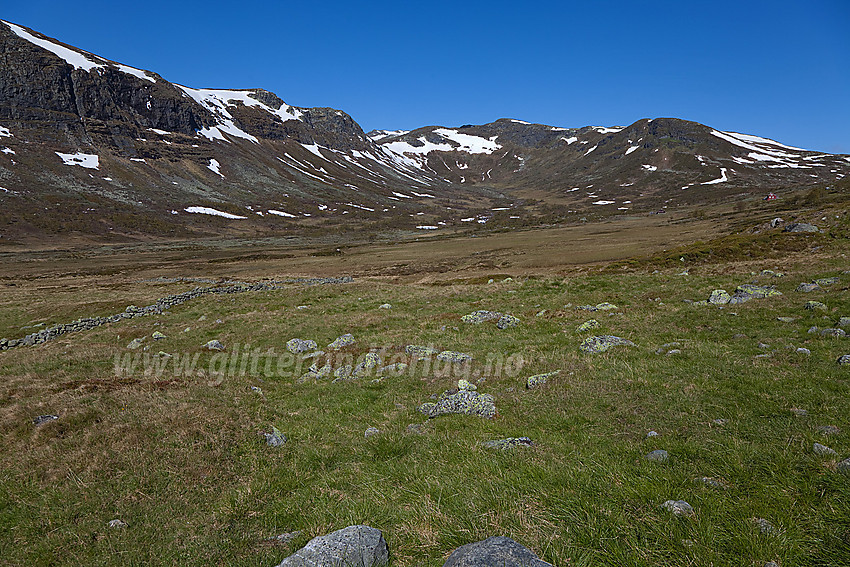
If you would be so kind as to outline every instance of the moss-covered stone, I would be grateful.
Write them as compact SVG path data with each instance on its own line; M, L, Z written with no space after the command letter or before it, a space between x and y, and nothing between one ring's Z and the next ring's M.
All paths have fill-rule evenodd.
M590 337L584 340L579 347L580 350L591 354L604 352L614 346L622 345L627 346L635 346L632 341L615 336L609 335L602 335Z

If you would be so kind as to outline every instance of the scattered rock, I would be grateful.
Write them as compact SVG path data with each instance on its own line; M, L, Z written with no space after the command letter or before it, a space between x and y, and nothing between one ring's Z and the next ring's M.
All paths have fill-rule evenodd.
M601 326L599 322L595 319L591 319L586 321L577 327L576 331L580 333L600 328Z
M827 311L827 307L824 303L816 301L809 301L804 305L804 309L809 310L816 310Z
M203 345L203 349L221 351L226 347L218 340L211 340Z
M780 217L776 217L770 221L770 224L771 228L775 228L779 226L780 224L784 223L784 219Z
M480 324L489 321L498 320L502 317L502 313L484 310L477 310L470 314L462 316L461 319L464 323L475 324Z
M840 365L850 365L850 354L844 354L846 355L842 355L837 359L837 363Z
M406 429L407 433L421 435L425 433L423 424L413 423L408 425Z
M647 438L658 437L659 435L659 433L653 430L650 430L646 435Z
M808 348L802 347L800 347L796 349L796 352L800 354L809 355L811 354L811 352Z
M846 327L850 326L850 317L840 317L838 322L837 325L839 327Z
M662 345L657 349L656 349L655 353L659 355L664 354L669 354L671 349L678 349L682 345L678 342L669 342L671 343L666 343Z
M820 336L844 337L846 336L846 332L842 329L838 328L826 328L820 330Z
M352 365L345 365L336 369L333 373L336 381L340 380L344 380L350 378L354 369Z
M379 376L387 375L396 376L401 376L407 369L409 367L407 363L400 362L384 366L379 368L377 372Z
M620 309L615 305L608 302L603 302L595 305L584 305L575 307L577 310L592 311L604 311Z
M526 388L531 389L542 386L547 382L548 378L552 377L559 374L561 370L557 370L552 372L541 374L535 375L528 378L526 382Z
M128 349L135 350L139 348L143 345L144 339L145 341L144 337L139 337L141 338L136 338L131 341L127 346L126 348Z
M405 348L405 352L410 355L420 359L439 354L440 350L431 347L415 345L407 345Z
M285 544L301 536L303 532L300 530L292 532L285 533L278 535L268 539L267 541L272 541L276 543Z
M365 430L364 437L368 438L369 437L380 434L380 430L375 427L370 426Z
M371 352L365 355L362 361L355 366L352 372L353 377L357 378L373 374L381 364L380 356L377 353Z
M355 339L353 335L349 333L340 336L331 343L327 345L327 349L332 350L337 350L344 347L349 346L355 343Z
M694 510L690 504L683 500L668 500L663 503L661 507L664 508L677 516L691 516L695 514Z
M32 419L32 423L37 426L41 425L45 423L59 419L58 415L47 414L45 415L40 415Z
M513 315L505 314L498 320L497 324L497 328L504 330L505 329L515 327L520 323L519 319Z
M709 297L708 302L714 305L719 305L728 304L731 300L731 295L725 290L721 289L717 289L712 291Z
M821 278L814 280L816 285L823 286L832 285L840 282L840 277L824 277L826 278Z
M752 299L759 299L763 298L780 296L783 294L771 286L759 286L751 284L744 284L737 287L729 302L731 304L738 304L743 303Z
M493 396L486 394L482 394L468 390L448 390L441 395L436 403L428 402L420 406L417 410L431 418L451 414L475 415L487 418L491 418L497 415Z
M836 466L836 471L846 474L850 474L850 457L839 462Z
M591 354L604 352L614 346L622 345L629 346L636 346L632 341L615 336L609 335L602 335L590 337L584 340L579 347L580 350Z
M805 233L810 232L815 233L819 232L818 227L814 225L806 223L792 223L785 226L784 232L801 233Z
M836 426L832 425L823 425L816 428L818 432L824 435L832 435L840 433L840 429Z
M667 451L659 449L651 452L644 457L648 460L655 462L665 462L669 460L669 455Z
M804 283L799 284L795 289L795 291L800 292L807 293L819 290L822 288L816 283Z
M802 417L808 416L808 411L804 409L798 408L791 408L790 410L795 416Z
M443 351L436 355L437 360L448 362L457 363L464 363L471 362L473 359L472 355L453 351Z
M279 431L276 427L272 427L272 433L263 433L267 445L271 447L278 447L284 445L288 440L286 436Z
M356 525L347 527L327 535L314 538L303 547L282 561L277 567L376 567L388 564L388 548L380 530L362 525Z
M302 354L317 350L317 343L312 340L305 340L297 338L293 338L286 343L287 349L294 354Z
M797 317L779 316L781 317L777 317L777 320L781 322L787 323L791 323L797 320L799 318Z
M464 379L460 379L457 384L458 390L477 391L477 386L468 381Z
M722 426L728 423L728 419L722 418L718 418L713 420L712 419L712 424Z
M520 437L518 438L509 438L482 442L481 445L486 448L506 451L518 447L525 447L532 446L533 442L527 437Z
M392 305L388 303L384 303L386 304L381 304L379 307L379 309L392 309Z
M152 339L155 340L160 340L165 339L168 337L166 335L159 331L155 331L152 335Z
M818 455L836 455L837 453L832 449L826 446L819 443L813 443L813 452Z
M761 342L757 345L759 349L769 349L770 347L771 346L767 344Z
M533 552L510 538L502 536L495 536L482 541L468 544L455 549L442 567L552 567L549 563L543 561Z
M124 529L128 527L127 523L119 519L113 519L108 522L107 525L109 528L116 529Z

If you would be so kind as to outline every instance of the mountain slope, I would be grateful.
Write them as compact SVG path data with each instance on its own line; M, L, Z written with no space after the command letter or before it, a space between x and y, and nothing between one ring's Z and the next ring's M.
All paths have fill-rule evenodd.
M425 229L501 222L499 216L533 219L553 208L614 214L724 198L745 188L777 188L828 182L842 177L850 167L846 157L797 150L762 138L715 131L707 126L675 119L641 120L628 127L561 128L506 119L483 125L454 128L428 127L410 131L376 131L366 134L350 116L338 109L293 107L266 90L196 89L168 82L159 75L102 58L17 25L0 21L0 218L3 241L76 233L94 235L288 234L294 231Z

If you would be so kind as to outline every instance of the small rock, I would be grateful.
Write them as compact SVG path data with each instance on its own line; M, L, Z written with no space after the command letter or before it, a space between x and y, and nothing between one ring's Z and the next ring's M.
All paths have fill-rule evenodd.
M781 317L777 317L777 320L781 322L787 323L791 323L797 320L799 318L795 317L779 316Z
M381 367L378 370L378 375L382 376L386 374L392 376L401 376L407 369L409 367L407 363L400 362Z
M410 355L420 359L439 354L441 351L432 347L416 345L407 345L405 348L405 352Z
M647 438L656 437L660 436L659 435L659 433L653 430L650 430L646 435Z
M827 311L828 309L824 303L816 301L809 301L804 305L804 309L809 310L816 310Z
M267 445L271 447L278 447L283 445L289 440L275 427L272 428L272 433L263 433Z
M826 425L822 426L819 426L816 428L818 432L824 435L832 435L840 433L840 429L836 426L832 425Z
M283 544L288 543L302 535L302 531L298 530L293 532L285 533L272 537L267 541L272 541Z
M580 333L600 328L601 326L599 322L595 319L591 319L586 321L577 327L576 331Z
M368 438L369 437L380 434L380 430L375 427L370 426L365 430L364 437Z
M710 488L726 490L728 488L728 484L724 481L716 478L710 477L698 477L694 479L694 482L698 483Z
M846 333L843 329L837 328L826 328L820 330L820 336L842 337L846 337Z
M712 424L718 425L722 426L728 423L728 419L723 418L720 418L712 420Z
M671 343L666 343L662 345L657 349L656 349L655 353L659 355L667 353L668 355L670 349L678 349L682 345L678 342L669 342Z
M850 458L848 458L843 460L836 465L836 471L846 474L850 474Z
M615 336L608 335L590 337L584 340L579 347L581 351L593 354L604 352L614 346L622 345L629 346L635 346L632 341Z
M660 450L655 450L646 455L645 458L650 461L657 462L665 462L669 460L669 455L667 451L659 449Z
M135 350L139 348L143 345L144 337L139 337L141 338L136 338L131 341L127 346L126 348L128 349Z
M795 289L795 291L800 292L806 293L816 291L820 289L820 286L816 283L800 283Z
M495 536L482 541L464 545L454 550L442 567L551 567L551 565L539 559L539 557L530 550L510 538L502 536Z
M769 349L770 347L770 345L763 343L759 342L758 347L760 349Z
M392 309L392 305L388 303L386 303L379 306L379 309Z
M344 347L352 345L356 342L354 336L351 334L344 334L339 337L326 347L330 350L337 350Z
M159 331L155 331L152 335L152 339L155 340L160 340L165 339L168 337L166 335Z
M498 320L497 324L497 328L504 330L505 329L515 327L519 325L520 321L517 317L513 316L514 315L505 314Z
M529 377L526 381L526 388L531 389L542 386L546 383L548 379L559 374L561 370L557 370L552 372L541 374L536 375Z
M725 290L721 289L717 289L712 291L708 299L708 303L715 305L719 305L728 304L731 300L731 295Z
M846 355L842 355L837 359L837 363L840 365L850 365L850 354L844 354Z
M826 446L819 443L813 443L813 452L818 455L836 455L837 453L832 449Z
M203 345L203 349L221 351L226 347L218 340L211 340Z
M423 425L416 423L412 423L407 426L406 431L411 434L421 435L425 433Z
M437 360L448 362L457 363L464 363L471 362L473 358L472 355L453 351L443 351L436 355Z
M116 529L124 529L128 527L127 523L119 519L113 519L108 522L107 525L109 528Z
M40 415L32 419L34 425L38 426L51 421L59 419L58 415L47 414L45 415Z
M450 390L443 393L438 399L437 403L427 402L417 409L431 419L442 415L453 414L476 415L480 417L491 418L496 416L496 408L492 396L487 394L481 394L474 391L464 390L455 391Z
M837 324L838 327L850 327L850 317L840 317L840 318Z
M811 354L811 352L808 348L802 347L800 347L796 349L796 352L800 354L809 355Z
M780 224L785 223L783 219L779 217L776 217L770 221L770 224L771 228L775 228L779 226Z
M666 356L671 356L679 354L681 354L682 351L679 349L672 349L666 353Z
M533 442L527 437L521 437L517 438L510 438L481 442L482 447L506 451L518 447L525 447L532 446Z
M798 408L791 408L790 410L795 416L802 417L808 416L808 411L804 409Z
M460 379L457 384L458 390L464 390L475 391L477 390L477 386L468 381L464 379Z
M502 315L501 313L484 310L477 310L470 314L462 316L461 319L464 323L475 324L481 324L481 323L493 320L499 320Z
M839 283L840 279L839 277L827 277L823 278L815 279L815 284L821 286L833 285L834 284Z
M677 516L690 516L695 514L694 510L690 504L682 500L667 500L661 506Z
M356 365L351 374L357 378L369 375L375 372L381 363L380 357L376 352L371 352L366 354L361 362Z
M316 342L312 340L305 340L297 338L293 338L286 343L287 349L294 354L301 354L316 350L317 346Z

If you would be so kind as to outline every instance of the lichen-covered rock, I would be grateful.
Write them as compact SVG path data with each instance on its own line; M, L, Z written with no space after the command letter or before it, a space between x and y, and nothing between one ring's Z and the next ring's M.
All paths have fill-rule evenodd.
M646 455L645 458L650 461L657 462L665 462L669 459L669 455L667 451L659 449L660 450L655 450Z
M378 370L378 375L383 376L383 375L398 376L402 375L409 367L407 363L400 362L381 367Z
M586 321L577 327L576 331L580 333L587 332L591 330L597 329L601 327L600 323L595 319L591 319Z
M598 311L604 311L620 309L616 305L608 302L603 302L595 305L595 310Z
M263 433L267 445L271 447L278 447L284 445L288 440L285 435L280 432L276 427L273 427L271 433Z
M845 355L841 355L837 360L838 365L850 365L850 354L843 354Z
M798 285L795 289L795 291L800 292L806 293L815 291L820 289L819 284L815 283L811 283L803 282Z
M331 343L326 346L330 350L337 350L353 344L356 342L354 336L349 333L340 336Z
M673 351L670 349L677 349L681 347L681 343L677 342L669 342L671 343L666 343L662 345L658 349L654 352L659 355L665 354L669 354Z
M458 391L459 390L477 391L477 386L468 381L464 379L460 379L457 384Z
M135 350L139 348L143 345L144 339L144 337L139 337L141 338L136 338L131 341L127 346L126 348L128 349Z
M785 226L784 232L799 233L806 233L808 232L815 233L819 232L819 228L814 225L806 223L792 223Z
M729 303L731 299L731 295L725 290L721 289L717 289L712 291L709 297L708 302L714 305L721 305Z
M828 309L824 303L816 301L809 301L804 305L804 309L809 310L818 310L827 311Z
M754 299L758 299L770 297L780 296L783 294L771 286L759 286L751 284L744 284L737 287L735 292L730 299L729 304L739 304Z
M850 457L837 463L836 468L837 471L846 474L850 475Z
M152 335L152 339L155 340L162 340L167 338L167 336L161 332L159 331L155 331Z
M842 329L838 328L826 328L820 330L820 336L844 337L846 336L846 332Z
M832 425L823 425L825 426L820 426L816 428L818 432L824 435L832 435L840 433L840 429L836 426Z
M624 345L625 346L635 346L632 341L615 336L609 335L603 335L590 337L584 340L579 347L581 351L589 353L599 353L604 352L614 346Z
M502 313L485 310L478 310L466 315L462 316L461 319L464 323L475 324L480 324L489 321L501 319Z
M316 342L312 340L307 340L296 338L294 338L287 341L286 345L288 351L294 354L301 354L316 350L317 346Z
M832 285L840 282L840 277L824 277L826 278L821 278L814 280L817 285L822 286Z
M392 309L392 305L388 303L384 303L386 304L381 304L379 307L379 309L386 309L384 310Z
M386 565L388 561L388 548L380 530L363 525L353 525L324 536L319 536L311 540L302 548L282 561L277 567L376 567Z
M838 322L837 325L839 327L850 327L850 317L842 317L844 316L840 317Z
M375 372L381 363L380 357L377 353L371 352L366 354L361 362L356 365L352 372L352 375L357 378L369 375Z
M335 381L347 379L351 377L353 370L353 365L345 365L338 368L333 372L334 378L335 376Z
M550 372L531 376L526 381L526 389L533 389L544 385L547 383L548 379L559 374L560 370Z
M469 354L453 351L443 351L436 355L437 360L446 362L459 363L465 363L473 361L473 356Z
M753 522L760 532L766 535L771 535L776 533L776 528L767 519L761 518L753 518Z
M783 273L768 269L765 269L760 272L761 277L762 276L775 277L783 277L784 275Z
M798 318L796 317L780 316L776 318L778 321L786 323L791 323L797 320Z
M380 430L376 427L370 426L365 430L364 435L365 438L368 438L372 436L380 434Z
M690 516L695 514L693 507L685 501L681 500L667 500L660 506L677 516Z
M467 390L450 390L443 393L436 403L425 403L419 407L419 411L430 418L451 414L475 415L487 418L491 418L497 415L493 397L489 395Z
M701 484L709 488L724 490L728 489L728 484L723 480L711 477L698 477L694 479L695 483Z
M45 415L40 415L32 419L33 424L37 426L59 419L58 415L47 414Z
M203 349L204 348L208 350L213 350L220 351L225 349L224 345L218 340L211 340L203 345Z
M510 538L502 536L495 536L482 541L464 545L454 550L442 567L552 567L549 563L543 561L530 550Z
M511 437L511 438L482 442L481 446L485 448L506 451L514 448L531 446L534 444L529 437L523 437L515 438Z
M432 347L416 345L407 345L405 348L405 352L410 355L420 359L423 358L439 354L441 351Z
M497 324L497 328L504 330L508 328L515 327L521 323L519 319L513 315L505 314L498 320Z

